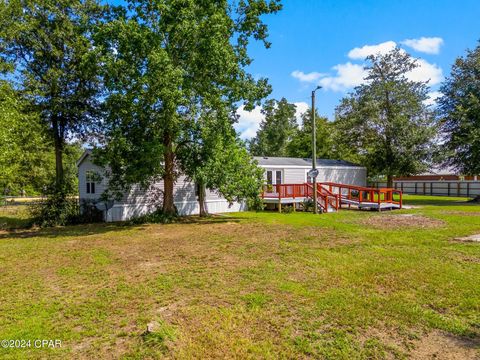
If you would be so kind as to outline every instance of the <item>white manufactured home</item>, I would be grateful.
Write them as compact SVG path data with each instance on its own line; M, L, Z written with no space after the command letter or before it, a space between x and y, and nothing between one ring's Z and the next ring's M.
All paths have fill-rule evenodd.
M163 185L163 181L159 181L147 189L142 189L138 186L135 186L119 200L115 201L109 209L104 211L104 217L106 221L122 221L151 212L161 205ZM264 168L265 183L273 185L290 183L297 184L310 182L307 173L311 168L311 160L298 158L262 157L254 157L260 167ZM80 201L98 201L108 185L108 179L104 176L105 170L93 163L91 151L86 150L77 162L79 181L79 195ZM317 166L319 170L318 181L333 182L362 186L366 186L366 168L343 161L317 159ZM174 192L174 201L180 215L198 214L199 208L195 184L184 176L180 176L175 183ZM206 207L209 213L237 212L246 210L246 204L236 202L231 204L214 190L206 190Z

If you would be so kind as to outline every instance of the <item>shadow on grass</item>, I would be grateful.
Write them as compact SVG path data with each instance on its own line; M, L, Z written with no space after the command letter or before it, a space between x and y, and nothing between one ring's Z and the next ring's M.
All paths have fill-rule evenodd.
M10 230L26 228L28 227L30 223L29 219L18 218L5 216L0 216L0 230Z
M437 197L433 198L428 196L424 198L418 196L412 199L408 198L403 200L404 205L427 206L479 206L479 203L469 202L470 199L464 198L459 198Z
M142 231L148 225L152 225L151 223L139 224L134 224L127 222L115 222L111 223L96 223L75 225L47 228L20 228L0 229L4 231L2 234L0 231L0 239L9 239L16 238L20 239L38 237L54 238L61 237L79 237L104 234L106 233L127 230L135 230ZM203 218L198 216L179 217L176 221L171 224L158 224L156 225L166 226L178 224L192 224L207 225L234 222L240 222L240 218L225 216L211 216Z

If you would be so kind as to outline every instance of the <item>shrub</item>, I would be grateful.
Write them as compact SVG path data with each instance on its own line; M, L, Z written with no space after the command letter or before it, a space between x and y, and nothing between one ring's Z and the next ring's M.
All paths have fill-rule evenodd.
M42 201L30 206L30 213L32 217L32 224L42 227L48 227L66 225L78 223L80 216L80 207L77 199L68 197L63 194L52 194Z
M158 209L150 213L132 218L127 222L130 224L134 224L155 223L163 223L163 224L176 222L175 221L178 219L178 215L166 214L161 210L163 209Z
M79 219L78 219L80 223L87 223L104 222L104 212L96 207L97 201L88 199L83 199L80 205L80 210Z
M314 205L313 199L310 199L310 198L303 201L302 206L303 210L306 211L313 211Z
M91 200L82 201L82 204L79 204L78 198L68 197L63 194L53 194L48 196L45 200L30 206L30 212L32 219L32 225L43 227L47 227L71 225L98 222L103 222L103 211L99 210L95 205L95 201Z

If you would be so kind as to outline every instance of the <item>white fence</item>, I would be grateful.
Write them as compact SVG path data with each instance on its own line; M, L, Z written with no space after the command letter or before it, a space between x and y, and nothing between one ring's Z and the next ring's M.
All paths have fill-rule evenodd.
M434 196L473 197L480 195L480 181L468 181L462 180L454 181L455 180L448 181L442 180L432 181L394 181L394 188L402 191L407 194L430 195ZM387 186L386 182L374 182L370 184L373 187L385 187Z

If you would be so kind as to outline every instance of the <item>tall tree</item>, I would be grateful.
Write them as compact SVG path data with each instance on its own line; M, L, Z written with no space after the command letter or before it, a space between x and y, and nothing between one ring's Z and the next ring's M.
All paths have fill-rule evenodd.
M272 99L266 101L261 111L264 116L264 120L260 123L260 127L255 136L251 141L249 147L252 154L256 156L287 156L287 147L292 138L297 128L296 117L296 106L289 103L284 97L279 101Z
M85 135L96 116L98 105L97 97L99 87L98 64L98 52L93 45L92 34L104 14L104 7L94 0L12 0L3 3L0 15L0 57L3 64L9 64L23 94L31 103L49 129L54 148L56 169L55 189L57 193L65 190L64 162L63 158L68 138L80 138Z
M0 81L0 191L4 193L19 194L24 190L31 192L39 192L51 173L54 158L48 152L49 146L45 128L36 115L27 113L25 103L14 89L5 81Z
M51 180L55 175L55 159L52 150L52 141L48 133L47 128L36 113L31 111L31 107L18 92L14 90L7 81L0 80L0 193L8 192L13 195L19 195L24 192L31 195L42 193L45 187L51 186ZM78 158L80 149L78 144L67 144L65 150L66 180L70 187L74 188L77 182L75 162Z
M201 114L207 111L227 111L232 115L241 100L249 110L271 91L265 79L256 80L244 70L252 61L248 55L247 48L251 38L263 41L268 48L266 25L261 20L262 15L277 12L280 8L278 1L251 0L232 3L226 0L207 1L185 0L161 0L153 2L146 0L130 0L129 11L125 10L105 27L100 40L104 42L105 82L108 91L106 102L109 113L106 123L106 147L97 154L99 159L110 166L110 186L117 194L137 182L145 187L161 177L164 183L163 210L166 214L174 214L173 186L180 170L187 166L178 155L192 146L192 125L201 119ZM227 126L232 127L232 116L221 116Z
M467 52L466 56L457 58L452 68L450 76L445 80L440 90L443 95L439 100L439 112L442 123L442 130L445 142L445 149L447 156L446 165L454 167L463 174L470 175L480 175L480 45L473 50Z
M287 150L288 155L293 157L312 158L312 112L310 108L309 110L302 114L302 124L301 128L295 131L291 141L288 145ZM332 126L326 117L321 117L316 112L315 122L316 120L316 153L318 158L332 158L334 155L334 151L332 137Z
M343 142L345 146L350 146L362 157L369 170L371 175L382 175L387 177L387 187L393 186L393 177L415 174L425 169L431 156L436 129L433 113L425 103L427 96L428 88L426 83L408 80L407 74L417 66L416 61L401 49L397 48L386 54L368 57L366 83L356 88L352 94L342 100L336 111L336 126L340 135L336 140Z
M177 155L180 160L182 172L196 183L200 216L206 216L208 212L206 206L206 188L217 192L230 202L246 200L253 201L257 200L263 181L263 172L252 159L246 148L245 144L239 140L238 136L228 122L222 119L222 114L216 111L212 113L205 113L191 128L191 146L182 148Z

